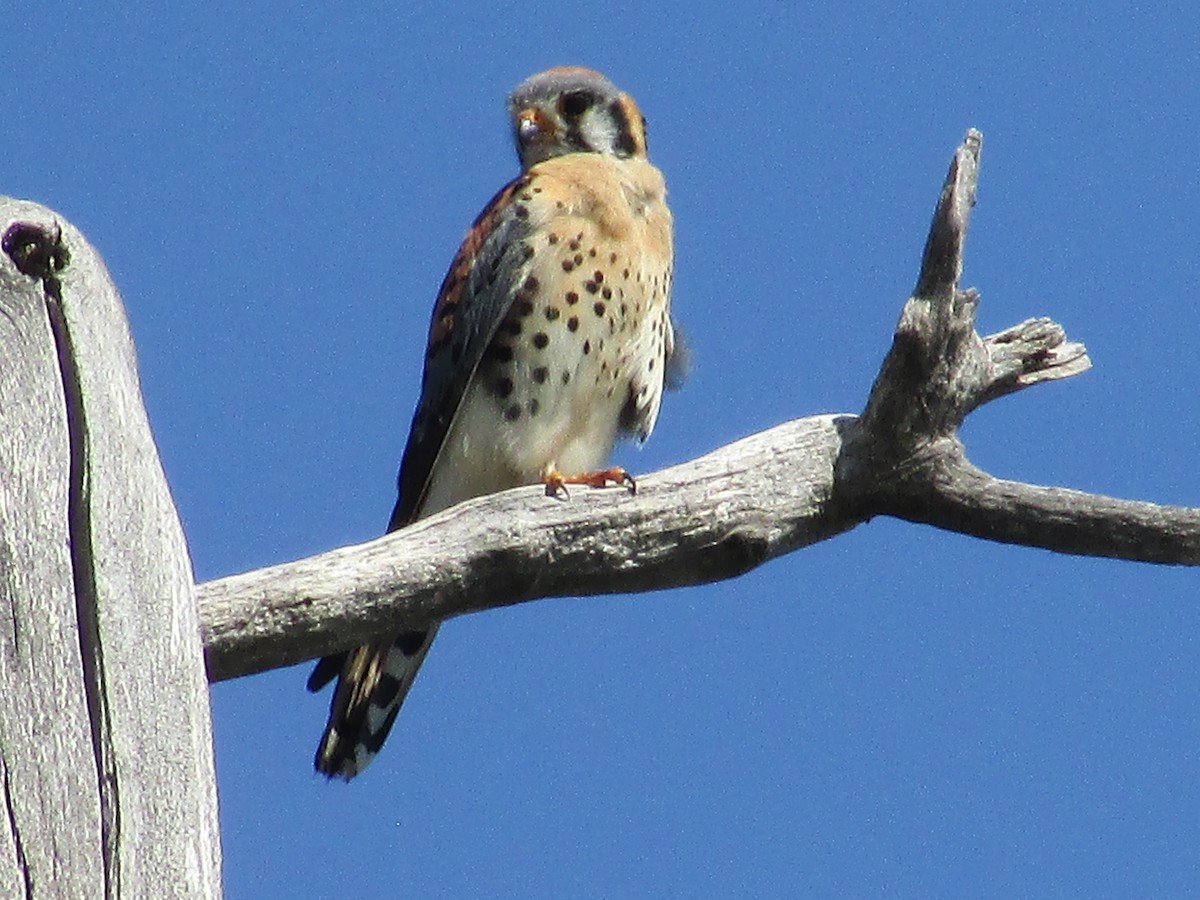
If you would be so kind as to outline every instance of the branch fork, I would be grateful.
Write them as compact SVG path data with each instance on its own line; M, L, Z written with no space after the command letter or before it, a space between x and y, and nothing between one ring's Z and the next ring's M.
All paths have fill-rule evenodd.
M678 466L639 478L636 497L624 492L575 492L569 502L548 504L538 488L523 488L473 500L373 542L201 585L198 590L211 681L282 666L363 643L374 635L480 610L545 597L653 590L731 578L775 557L839 534L881 513L989 539L1079 554L1200 565L1200 510L1168 507L995 479L970 464L956 432L966 416L982 404L1028 387L1080 374L1092 365L1082 344L1068 340L1058 323L1035 317L983 339L974 331L978 292L959 288L964 242L976 192L982 136L970 129L955 154L935 211L916 287L906 304L862 415L815 416L788 422Z

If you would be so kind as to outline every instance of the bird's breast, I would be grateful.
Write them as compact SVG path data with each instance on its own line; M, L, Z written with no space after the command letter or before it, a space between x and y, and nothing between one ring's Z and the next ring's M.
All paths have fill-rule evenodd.
M620 435L648 436L657 417L670 332L669 293L671 274L670 215L662 198L661 177L648 163L631 171L649 182L636 189L638 204L629 201L631 176L626 167L588 160L569 161L551 160L515 200L526 206L530 226L513 251L522 261L514 272L511 301L466 391L433 474L425 514L466 498L537 481L550 465L570 475L603 467Z

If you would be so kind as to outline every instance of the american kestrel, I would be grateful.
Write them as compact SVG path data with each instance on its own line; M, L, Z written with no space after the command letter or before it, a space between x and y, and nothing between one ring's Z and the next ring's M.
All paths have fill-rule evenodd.
M561 66L531 77L512 91L508 106L522 172L491 200L470 228L445 277L433 311L421 389L399 475L400 494L387 530L392 531L471 497L542 481L551 494L571 484L633 483L621 469L602 469L619 436L645 441L657 422L666 371L677 347L668 305L672 271L672 224L662 174L646 159L645 120L632 99L599 73L585 68ZM320 661L307 682L316 691L338 675L330 717L314 761L318 772L348 779L362 771L382 745L438 629L403 632Z

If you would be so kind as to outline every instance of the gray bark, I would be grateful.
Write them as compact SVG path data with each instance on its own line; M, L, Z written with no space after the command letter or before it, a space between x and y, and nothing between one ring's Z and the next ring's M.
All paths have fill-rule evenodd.
M919 279L862 413L797 419L638 481L638 491L575 489L565 500L528 487L470 501L376 541L194 587L184 540L145 418L131 345L119 298L96 254L78 232L41 207L0 198L0 689L0 897L214 896L220 893L215 789L200 624L210 681L261 671L359 644L380 633L535 598L652 590L734 577L772 558L840 533L883 514L993 539L1073 553L1194 565L1200 563L1200 512L994 479L970 464L956 433L965 416L982 404L1032 385L1077 374L1091 366L1084 349L1048 319L1032 319L985 339L973 330L978 294L957 288L967 224L975 193L981 138L972 130L957 152L937 207Z
M638 479L638 492L575 490L565 502L528 487L476 500L369 543L200 585L199 593L210 677L213 681L294 663L366 642L371 636L475 611L545 597L653 590L734 577L777 556L846 531L876 515L890 515L990 539L1079 554L1194 565L1200 563L1200 510L1166 507L995 479L969 464L955 433L966 415L982 404L1030 386L1079 374L1091 366L1083 345L1067 341L1061 328L1047 319L1031 319L986 339L974 332L977 292L958 288L966 230L975 193L982 136L971 130L956 153L934 216L920 275L862 414L803 418L739 441L693 461Z
M209 715L192 574L185 543L147 422L139 388L133 349L120 300L99 257L74 228L40 206L0 197L0 610L0 897L211 897L220 895L220 855Z

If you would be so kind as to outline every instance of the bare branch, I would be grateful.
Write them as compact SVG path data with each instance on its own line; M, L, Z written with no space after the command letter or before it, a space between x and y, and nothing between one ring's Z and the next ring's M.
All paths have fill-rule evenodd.
M984 345L990 361L990 368L976 395L973 408L998 397L1044 381L1056 380L1079 374L1091 367L1084 344L1066 341L1062 327L1047 318L1030 319L984 339Z
M975 202L982 142L982 133L970 128L955 154L941 192L923 255L921 271L913 296L925 298L948 298L952 296L961 275L963 250L971 210Z
M685 464L639 478L636 496L624 490L575 490L568 501L548 498L540 488L522 488L470 501L373 542L204 584L198 588L211 681L294 663L353 645L389 629L544 597L655 590L731 578L773 558L844 531L860 521L829 508L834 462L842 446L842 422L835 416L822 416L786 423Z
M1080 554L1149 561L1200 564L1200 510L1169 507L997 480L969 466L953 444L933 455L865 511L835 498L835 471L859 422L852 416L824 416L793 421L734 443L692 462L641 477L636 497L619 490L575 491L569 501L551 500L539 488L523 488L472 501L376 541L200 585L198 592L210 675L213 682L295 663L353 645L390 629L540 598L656 590L735 577L767 561L852 528L871 514L883 513L985 538Z
M1200 509L1169 506L1111 498L1062 488L1036 486L994 478L966 461L956 443L930 458L930 467L917 480L923 486L909 495L897 490L888 500L887 514L995 541L1037 547L1065 553L1159 563L1200 565Z
M770 559L847 530L880 513L989 539L1073 553L1157 562L1200 564L1200 510L1167 507L994 479L968 463L956 433L964 417L983 403L1033 385L1076 375L1091 367L1084 345L1068 341L1061 327L1046 318L1031 319L983 340L974 329L978 292L958 289L963 247L977 182L981 135L972 129L956 153L935 211L914 296L906 304L862 416L821 416L793 421L735 443L691 462L639 479L639 491L578 491L567 501L548 500L539 489L526 488L474 500L371 543L199 586L210 680L219 680L295 662L364 642L371 636L479 610L545 597L654 590L734 577Z

